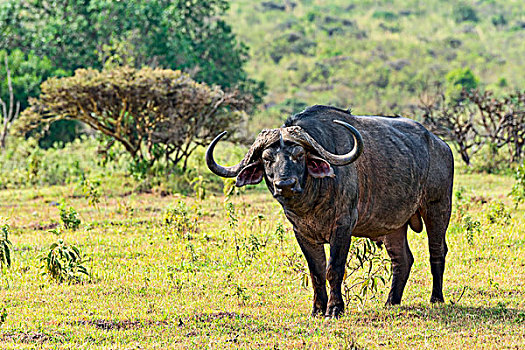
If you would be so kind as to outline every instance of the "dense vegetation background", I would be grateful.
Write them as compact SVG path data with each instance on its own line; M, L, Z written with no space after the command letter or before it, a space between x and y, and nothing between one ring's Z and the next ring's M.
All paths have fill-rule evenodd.
M525 31L524 6L521 1L354 1L223 1L150 1L136 0L129 2L81 1L20 1L2 0L0 4L0 59L0 98L7 103L11 89L23 115L31 98L40 96L40 84L48 79L72 76L77 68L106 69L110 77L119 75L111 71L121 66L180 69L196 81L217 86L226 92L238 90L244 95L244 117L232 113L231 124L240 131L235 139L249 142L261 128L278 126L287 116L313 104L328 104L352 109L355 114L399 114L423 121L429 114L430 97L442 94L449 100L458 102L461 89L488 91L497 99L504 99L524 87L523 63ZM94 135L93 131L78 121L87 121L81 114L70 115L39 102L39 112L55 122L39 125L38 114L32 113L31 124L25 119L18 134L35 137L40 147L60 146L83 134ZM463 136L475 147L468 150L457 147L463 159L469 162L474 149L481 152L469 169L491 172L505 170L510 156L502 156L489 165L485 155L502 147L479 139L494 130L478 130L477 135L460 135L449 140L456 146ZM77 100L95 101L106 93L98 90L105 83L80 77L73 80L86 82L83 88L50 97L56 102L70 104ZM523 97L519 95L519 103L512 102L504 113L519 109L523 120ZM144 159L131 159L135 170L146 171ZM165 103L172 103L174 92L163 90ZM102 149L109 149L112 141L100 137ZM8 62L12 82L10 91L4 61ZM167 158L162 145L163 151L154 153L153 159ZM124 100L113 96L105 105ZM139 123L136 111L128 122ZM20 138L9 144L23 147ZM145 105L134 110L155 109ZM459 126L469 130L470 125L463 123ZM119 111L103 111L105 116ZM199 131L211 135L214 130ZM451 130L458 125L445 125ZM127 116L130 111L121 109ZM138 97L141 93L130 91ZM60 100L67 95L70 100Z
M246 67L250 75L265 82L268 90L263 109L269 109L260 118L285 114L315 103L332 104L341 107L351 106L355 114L394 114L413 115L421 93L427 85L434 83L457 83L455 72L462 69L469 69L481 86L501 94L511 92L524 86L523 62L525 30L525 5L520 1L499 1L491 0L469 1L424 1L398 0L376 1L260 1L232 0L228 18L237 37L250 47L251 57Z

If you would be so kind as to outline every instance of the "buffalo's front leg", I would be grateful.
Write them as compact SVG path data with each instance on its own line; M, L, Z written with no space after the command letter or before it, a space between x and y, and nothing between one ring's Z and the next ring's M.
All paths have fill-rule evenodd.
M346 262L351 240L351 233L350 226L339 226L331 237L330 240L330 256L326 273L330 286L330 295L326 316L331 317L338 317L344 310L344 301L342 296L341 287L344 278Z
M312 316L316 316L318 314L324 315L326 311L328 298L326 291L326 258L323 245L314 243L305 239L299 234L296 232L296 237L300 247L307 261L310 272L314 293Z

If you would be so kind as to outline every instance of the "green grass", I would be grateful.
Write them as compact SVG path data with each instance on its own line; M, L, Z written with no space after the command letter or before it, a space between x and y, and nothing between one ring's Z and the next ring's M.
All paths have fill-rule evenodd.
M381 287L377 298L363 304L350 303L344 316L336 321L310 317L312 290L304 281L306 264L281 209L261 187L232 197L238 221L229 226L222 195L211 195L201 202L189 197L175 196L162 197L158 194L129 194L126 186L116 186L114 181L101 181L101 200L98 209L90 205L77 185L5 190L0 191L0 208L11 227L10 239L13 244L13 266L0 277L0 310L5 307L6 319L0 327L0 348L91 348L95 349L164 348L422 348L519 348L525 347L525 218L523 205L516 210L507 195L513 183L509 177L459 174L456 178L456 189L462 187L464 212L480 223L481 229L468 236L464 224L456 209L447 238L450 249L444 281L445 305L430 305L431 278L425 234L408 233L415 263L400 307L383 307L389 286ZM58 238L78 247L89 260L85 265L92 274L92 280L83 284L58 284L42 273L40 258ZM53 202L64 202L79 212L82 223L78 231L63 230L59 237L49 229L60 229L59 207ZM178 206L183 201L187 219L197 221L197 229L182 233L165 222L166 209ZM491 223L488 214L496 201L502 201L512 218ZM278 222L284 223L285 233L281 238L276 232Z

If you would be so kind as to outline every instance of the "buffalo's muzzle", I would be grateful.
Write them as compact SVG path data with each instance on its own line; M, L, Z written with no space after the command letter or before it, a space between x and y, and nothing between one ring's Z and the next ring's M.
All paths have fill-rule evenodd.
M288 178L286 179L280 179L275 181L274 184L274 195L277 196L284 196L286 197L302 192L301 188L298 186L298 182L296 178Z

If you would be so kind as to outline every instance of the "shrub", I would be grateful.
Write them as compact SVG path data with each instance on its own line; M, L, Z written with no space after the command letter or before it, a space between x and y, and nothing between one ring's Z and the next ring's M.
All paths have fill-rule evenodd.
M201 214L199 210L195 207L189 208L184 201L179 201L175 207L169 208L165 211L164 216L164 224L169 227L174 229L177 234L182 237L187 235L187 238L191 238L191 234L197 233L198 229L198 221Z
M508 22L504 15L502 14L498 14L500 15L495 15L491 17L491 21L494 26L503 26L507 24Z
M498 98L490 91L481 92L477 90L468 91L463 87L456 99L449 99L443 92L438 90L435 95L429 94L424 98L422 96L419 108L423 110L423 121L430 130L440 136L452 142L460 154L462 159L467 165L471 165L471 156L481 150L488 152L483 168L489 172L494 172L500 169L501 164L518 163L523 159L525 147L525 91L517 91L509 95ZM504 156L500 149L507 149L509 156Z
M28 186L32 187L50 185L61 185L69 183L77 183L86 177L110 177L114 179L118 175L126 175L129 158L120 144L114 145L107 155L101 155L99 148L99 142L94 138L85 136L70 143L46 149L39 149L37 141L33 138L25 139L12 137L7 140L7 147L4 153L0 153L0 188L20 188Z
M503 203L500 201L496 201L498 202L491 203L486 213L488 221L492 224L500 224L505 225L510 221L511 217L510 213Z
M396 13L389 11L376 10L372 15L372 18L379 19L387 20L390 21L394 20L398 18L398 16Z
M519 167L518 167L515 174L515 178L516 182L513 187L511 193L510 193L514 200L516 207L522 202L525 202L525 158L523 162Z
M67 282L68 283L78 283L82 281L84 277L89 277L90 275L87 270L87 268L83 265L87 260L83 259L80 250L75 246L65 244L63 240L59 239L58 242L51 244L48 254L41 258L42 268L45 274L49 275L52 279L59 283Z
M460 68L449 71L445 77L447 82L447 96L452 99L458 99L460 94L463 89L469 92L477 88L479 84L479 78L472 72L470 68L466 67L467 68Z
M81 223L81 221L78 214L74 208L72 207L67 208L65 204L62 204L59 209L60 211L60 217L62 222L64 226L64 228L74 230L74 231L78 229Z
M0 229L0 266L3 268L9 268L11 265L12 247L12 243L10 242L8 237L9 233L9 226L6 222L1 222Z
M171 167L182 161L184 170L188 158L197 146L208 144L219 130L233 130L241 118L244 111L252 105L252 99L238 91L223 91L219 88L196 82L187 75L179 71L145 68L138 70L127 67L118 67L101 71L90 69L78 69L73 77L49 79L42 84L42 92L39 99L31 99L31 106L22 113L17 130L30 130L43 122L47 123L63 119L73 119L81 121L122 144L128 153L138 162L150 167L154 164L162 161Z
M456 23L466 22L465 21L477 22L480 20L479 19L475 10L469 5L465 3L459 3L457 4L456 4L453 10L453 17Z
M347 303L356 300L363 306L367 300L377 297L379 284L385 286L392 276L390 259L384 257L377 244L367 238L361 239L352 239L349 256L355 257L353 259L349 259L346 265L346 269L343 282L344 296Z
M273 40L270 46L269 53L270 57L276 65L279 63L283 57L294 54L301 55L313 55L314 50L317 45L317 43L307 38L302 31L297 32L292 32L282 35L278 37Z

